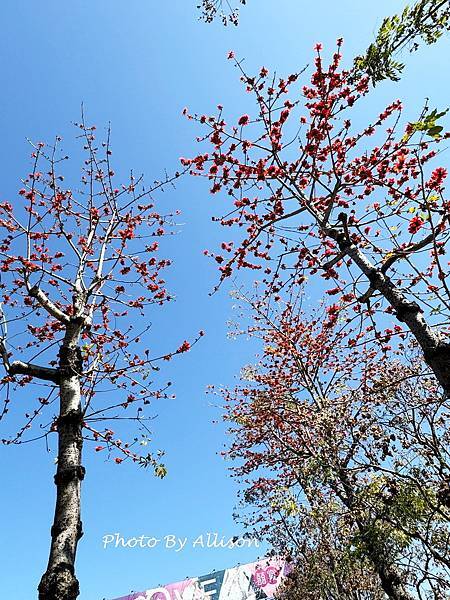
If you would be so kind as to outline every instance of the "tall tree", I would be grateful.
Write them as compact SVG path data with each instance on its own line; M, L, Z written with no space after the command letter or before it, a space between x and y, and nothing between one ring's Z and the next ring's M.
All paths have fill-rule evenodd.
M156 212L152 195L157 189L171 183L179 174L149 188L132 175L126 184L117 186L114 182L109 139L98 147L94 137L94 128L81 123L79 129L86 153L79 190L65 187L62 173L66 159L59 149L59 138L52 147L37 143L32 154L33 168L19 193L22 202L0 204L0 227L3 233L0 252L3 333L0 348L6 374L1 381L7 398L0 418L5 417L22 387L37 382L36 409L28 408L24 426L13 437L2 439L5 444L21 443L31 426L40 423L38 438L46 438L55 433L59 442L56 476L56 501L48 565L39 585L39 600L75 600L79 593L79 584L75 574L75 558L82 531L80 496L85 470L82 464L82 451L85 439L95 443L97 452L109 452L117 463L128 461L153 467L157 476L164 476L165 470L160 461L161 452L141 456L134 450L139 438L124 443L111 428L111 422L133 421L146 433L144 408L152 399L167 397L169 384L150 383L156 376L158 361L189 350L190 344L185 340L175 352L158 355L143 345L149 329L149 310L171 300L161 273L171 262L159 256L159 241L170 226L171 218ZM45 417L46 410L53 402L57 405L55 418Z
M436 600L445 597L450 582L448 485L450 473L450 448L447 424L449 403L440 396L436 381L427 372L413 350L401 343L391 360L373 343L369 332L355 345L348 344L360 324L344 313L338 321L327 315L325 306L318 310L307 310L307 293L305 289L294 301L269 310L266 302L250 301L254 319L243 333L261 339L262 356L256 365L243 369L241 386L223 392L232 441L227 456L235 461L234 474L242 482L242 513L245 523L270 539L276 549L295 556L297 564L295 580L284 593L292 595L297 584L305 598L339 598L382 597L382 592L394 600L421 598L424 594Z

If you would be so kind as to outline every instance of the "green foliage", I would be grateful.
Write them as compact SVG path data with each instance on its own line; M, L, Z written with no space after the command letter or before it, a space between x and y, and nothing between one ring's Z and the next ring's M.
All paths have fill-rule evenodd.
M421 41L428 45L435 43L446 31L450 30L450 4L448 0L421 0L412 6L406 6L401 14L385 18L378 32L375 42L370 45L365 54L355 59L354 68L357 75L367 74L374 85L382 80L390 79L395 81L399 79L405 65L396 59L396 55L407 47L411 53L419 48Z
M431 137L435 139L439 139L444 128L443 126L437 124L438 119L439 119L448 113L448 109L438 113L437 109L435 109L418 121L410 124L410 129L409 134L412 134L416 132L422 132Z
M300 508L298 504L297 500L294 494L287 488L280 488L275 494L274 498L271 501L271 506L273 510L282 513L287 517L297 516L300 512Z
M436 503L436 493L430 489L419 489L415 484L390 480L386 477L378 476L359 493L360 505L369 507L364 519L367 524L363 531L359 532L354 539L355 552L359 556L366 556L368 547L375 548L381 554L389 554L394 556L408 548L413 541L412 537L408 532L418 531L420 527L436 519L436 515L432 515L430 507Z
M160 450L156 451L156 456L150 453L144 456L140 456L139 463L143 468L153 467L153 471L155 476L162 479L167 475L167 469L165 465L158 460L164 455L164 451ZM146 445L149 440L148 438L144 437L143 441L141 441L141 444Z

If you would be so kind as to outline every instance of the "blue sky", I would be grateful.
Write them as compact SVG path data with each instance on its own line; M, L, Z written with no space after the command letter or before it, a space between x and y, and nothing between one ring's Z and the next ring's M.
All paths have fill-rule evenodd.
M250 0L242 11L240 28L199 23L195 0L80 0L64 3L57 0L3 0L0 9L3 30L1 38L0 161L2 168L0 199L14 201L21 177L29 171L27 138L48 140L60 133L71 147L74 133L70 124L80 117L80 106L83 101L89 120L101 129L111 120L116 171L126 173L129 168L146 173L148 181L178 167L178 157L195 154L197 129L180 115L183 107L206 114L221 102L232 117L246 112L250 98L242 91L237 72L225 58L230 49L245 59L249 72L263 65L282 74L295 71L311 61L313 44L318 40L331 49L337 37L344 36L347 60L367 47L383 17L405 3L380 0L376 3L322 0L313 3L302 0ZM202 256L203 248L214 248L222 233L211 221L211 215L220 212L221 197L209 197L206 184L198 179L186 179L159 197L159 207L182 210L180 233L166 245L175 263L168 281L178 301L155 316L150 342L164 351L203 328L207 335L188 355L167 365L167 378L174 381L177 399L154 405L155 446L165 448L168 476L162 482L141 469L104 462L104 456L85 451L87 474L83 487L83 518L85 534L80 543L77 568L81 586L81 600L109 598L257 559L258 551L251 549L204 549L188 547L178 553L163 549L102 549L102 535L119 532L125 537L175 535L192 539L211 530L227 537L242 532L232 519L236 488L227 471L228 466L218 455L226 441L223 425L212 424L221 415L215 399L205 394L207 384L232 384L241 366L251 362L255 348L244 340L227 339L227 321L234 315L226 287L212 297L208 295L218 278L214 265ZM0 448L3 476L0 497L1 528L0 549L0 596L16 600L32 598L47 560L54 496L54 446L48 454L42 444ZM414 114L430 96L430 105L442 108L449 106L445 74L448 61L448 40L422 50L407 61L409 66L400 84L385 83L375 90L366 106L376 112L394 98L402 97ZM11 423L26 411L26 406L16 406Z

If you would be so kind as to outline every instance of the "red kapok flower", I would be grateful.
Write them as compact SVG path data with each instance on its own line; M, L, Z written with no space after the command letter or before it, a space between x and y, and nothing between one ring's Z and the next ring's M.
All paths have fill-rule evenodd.
M422 228L424 224L424 220L419 216L414 216L411 220L408 227L408 231L412 234L416 233Z
M428 183L428 187L435 190L439 190L448 174L446 169L442 167L437 167L432 173L430 179Z
M181 353L189 351L191 347L190 343L188 341L184 341L182 345L178 348L177 353Z
M246 115L242 115L239 120L238 123L240 126L244 126L248 124L250 120L250 119L249 115L245 114Z

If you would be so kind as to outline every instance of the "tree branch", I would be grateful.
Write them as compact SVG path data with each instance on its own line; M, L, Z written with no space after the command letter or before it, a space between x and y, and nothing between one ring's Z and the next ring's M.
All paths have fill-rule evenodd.
M405 323L418 342L423 351L426 362L432 369L446 394L450 394L450 346L439 334L435 333L423 317L422 311L418 304L409 300L403 293L381 269L376 268L358 247L351 243L347 235L337 228L325 228L324 232L338 243L339 249L347 254L359 268L362 273L369 279L371 290L376 290L382 294L394 310L398 320Z
M36 284L28 290L29 295L37 300L42 307L51 315L61 322L68 324L70 321L69 317L62 312L48 297Z
M45 367L31 363L28 363L20 361L12 361L7 368L8 374L12 376L17 375L22 375L29 376L56 383L59 383L60 377L60 373L58 369Z

